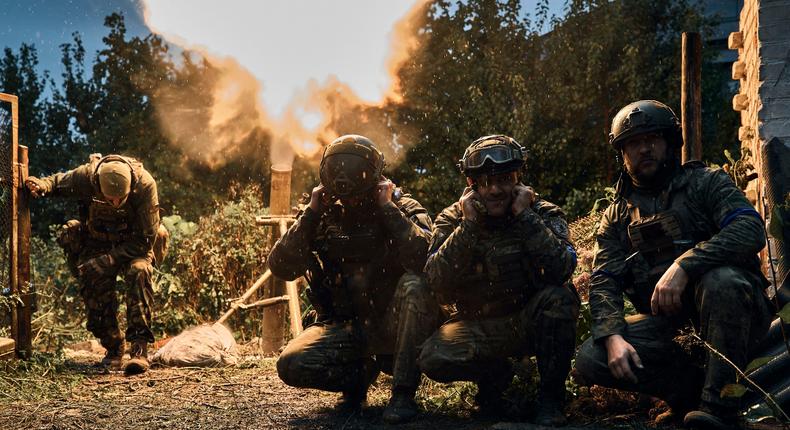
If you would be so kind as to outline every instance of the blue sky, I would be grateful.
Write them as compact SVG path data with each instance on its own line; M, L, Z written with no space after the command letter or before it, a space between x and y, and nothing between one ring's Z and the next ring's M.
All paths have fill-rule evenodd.
M16 52L22 43L34 44L39 53L40 69L48 69L56 78L61 74L60 59L61 55L59 46L72 40L71 34L76 31L81 34L87 50L91 54L88 58L92 58L94 52L102 46L102 38L107 32L103 25L103 18L116 10L124 13L128 30L133 34L146 34L148 30L144 23L137 0L3 0L0 9L0 48L10 47Z

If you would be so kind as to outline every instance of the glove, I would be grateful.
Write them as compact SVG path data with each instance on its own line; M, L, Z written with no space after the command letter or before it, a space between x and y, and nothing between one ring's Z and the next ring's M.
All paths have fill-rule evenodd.
M108 254L104 254L88 260L77 267L81 277L85 277L89 279L96 279L108 274L113 267L115 262L112 256Z
M45 193L45 183L40 179L36 177L32 176L28 176L25 182L25 184L28 189L32 197L37 198L42 197Z

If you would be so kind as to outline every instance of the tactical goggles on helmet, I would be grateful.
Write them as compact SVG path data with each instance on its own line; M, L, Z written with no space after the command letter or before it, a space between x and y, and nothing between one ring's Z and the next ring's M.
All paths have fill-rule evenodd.
M473 150L459 161L459 168L464 172L471 170L475 170L483 168L487 161L497 165L515 162L521 162L525 161L525 149L504 145L492 145Z

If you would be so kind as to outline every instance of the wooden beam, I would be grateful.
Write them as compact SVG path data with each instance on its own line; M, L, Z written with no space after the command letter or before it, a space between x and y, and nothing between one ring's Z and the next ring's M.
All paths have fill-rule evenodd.
M681 92L681 116L683 140L682 161L700 160L702 156L701 127L701 37L699 33L685 31L682 35L682 69Z
M17 353L20 357L31 358L32 352L32 335L31 324L34 299L31 289L30 245L31 231L31 220L29 206L30 195L25 186L25 182L28 176L29 165L28 150L27 146L19 146L19 156L20 190L18 196L18 256L17 267L18 285L21 302L17 307Z
M265 273L257 279L255 283L237 300L232 304L230 309L224 313L216 323L219 324L223 323L239 309L241 304L245 303L272 275L271 271L268 268Z

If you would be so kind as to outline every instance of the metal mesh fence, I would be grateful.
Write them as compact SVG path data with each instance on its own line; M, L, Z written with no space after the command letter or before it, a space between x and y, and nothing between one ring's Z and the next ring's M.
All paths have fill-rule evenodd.
M11 187L13 186L12 177L13 126L12 121L11 104L0 101L0 293L8 294L10 286L10 271L9 256L12 214Z

